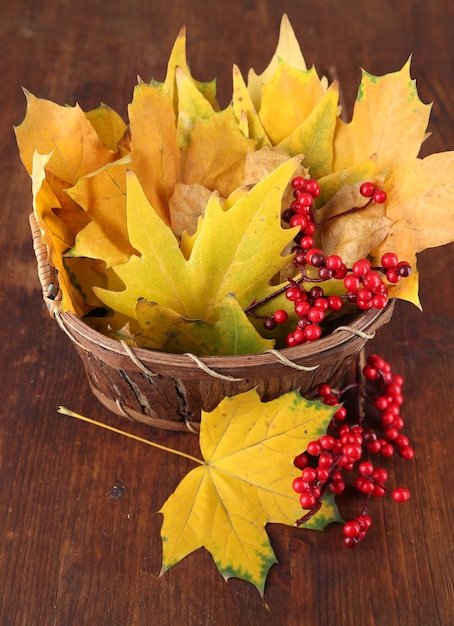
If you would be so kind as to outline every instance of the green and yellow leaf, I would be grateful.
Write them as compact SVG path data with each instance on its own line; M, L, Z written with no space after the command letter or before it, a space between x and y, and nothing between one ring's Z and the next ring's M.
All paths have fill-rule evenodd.
M186 476L160 510L164 517L162 528L163 552L162 573L199 548L204 547L210 552L223 578L239 577L253 583L262 595L267 575L276 558L265 530L266 523L279 523L292 525L301 514L299 503L292 489L292 482L297 474L291 460L307 447L308 442L319 437L325 432L334 410L318 402L307 401L296 391L288 393L275 400L262 403L256 391L252 390L223 400L214 411L202 415L200 445L204 463ZM330 523L342 520L331 497L314 517L311 526L321 528Z

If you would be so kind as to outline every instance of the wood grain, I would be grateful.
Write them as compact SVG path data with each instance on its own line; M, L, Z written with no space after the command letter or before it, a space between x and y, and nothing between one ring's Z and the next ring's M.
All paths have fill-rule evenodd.
M232 0L227 4L206 1L80 0L20 0L0 6L0 169L2 200L0 287L1 404L0 409L0 572L3 585L0 618L1 626L113 626L186 625L369 626L448 626L453 623L453 449L454 295L452 275L453 245L420 255L422 313L410 305L398 303L392 322L379 331L373 345L405 376L407 429L417 453L414 462L389 461L390 483L409 486L412 496L408 504L399 506L387 499L374 503L371 536L355 551L343 549L337 524L320 533L270 525L268 530L280 562L271 570L263 602L255 588L240 580L223 581L207 553L201 549L160 577L160 508L192 463L57 414L59 404L142 436L197 454L197 438L192 435L155 430L111 414L91 394L81 363L68 339L48 316L41 301L28 221L31 204L30 182L19 161L12 126L21 122L26 108L21 86L42 97L91 109L102 101L126 116L136 77L163 79L171 46L182 24L188 25L188 59L194 75L202 81L217 76L221 103L226 105L231 88L231 66L236 61L245 74L250 66L261 72L274 51L282 11L289 13L308 62L327 73L335 66L349 117L363 67L375 75L399 69L413 53L412 72L424 102L434 101L429 138L422 149L425 154L454 148L454 133L452 24L454 19L454 5L443 0L396 2L385 0L304 0ZM345 516L355 511L355 500L346 500L342 506Z

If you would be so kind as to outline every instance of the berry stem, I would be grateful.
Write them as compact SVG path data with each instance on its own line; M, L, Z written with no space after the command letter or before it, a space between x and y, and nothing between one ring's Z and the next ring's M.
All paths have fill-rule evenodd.
M342 212L328 217L321 221L317 223L317 227L319 228L334 220L342 217L348 215L356 213L366 209L374 202L374 198L372 196L364 205L350 208Z

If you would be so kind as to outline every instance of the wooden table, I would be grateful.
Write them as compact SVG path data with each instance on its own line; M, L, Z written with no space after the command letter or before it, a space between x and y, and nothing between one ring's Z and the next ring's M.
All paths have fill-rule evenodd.
M332 525L321 533L271 525L268 530L280 562L269 574L264 601L250 584L236 579L224 582L206 551L198 550L160 578L160 507L192 465L190 461L162 453L137 442L57 414L60 404L135 434L197 453L197 437L154 430L108 413L90 394L80 363L68 339L48 316L41 301L28 224L31 199L30 181L19 162L12 126L21 122L26 108L21 86L42 97L91 109L103 101L125 116L136 77L163 79L169 51L181 25L186 22L189 34L188 53L193 74L202 81L218 75L220 102L227 104L231 87L231 66L236 61L245 73L250 66L261 72L274 51L282 11L288 12L308 62L329 73L334 66L341 83L347 111L351 112L362 66L375 75L399 69L413 53L412 70L423 102L435 101L430 127L433 134L424 146L423 154L454 148L453 45L454 4L443 0L396 2L385 0L327 0L193 1L95 0L19 0L0 7L0 168L2 200L0 307L1 384L0 391L0 578L2 582L1 626L57 626L244 625L447 626L454 624L453 565L453 444L454 302L452 245L423 254L420 259L423 314L407 303L399 303L391 324L381 330L373 344L406 379L407 430L417 454L413 462L389 461L392 482L409 486L412 500L400 506L386 498L373 504L374 526L368 538L353 551L342 547L340 525ZM122 487L122 497L113 497L112 487Z

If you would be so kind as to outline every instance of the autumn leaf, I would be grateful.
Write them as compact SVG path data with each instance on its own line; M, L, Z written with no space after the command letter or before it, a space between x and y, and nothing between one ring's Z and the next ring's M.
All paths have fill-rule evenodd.
M67 187L76 183L79 178L116 159L118 155L102 142L89 120L80 107L61 106L47 100L38 98L25 90L27 101L26 116L21 124L15 128L16 137L23 163L30 174L32 170L33 153L37 153L51 155L46 165L48 171L65 183Z
M233 82L232 105L234 114L239 125L243 133L247 137L252 138L257 140L257 146L262 147L265 145L270 145L270 141L267 136L254 105L246 84L237 65L233 65ZM241 125L245 122L244 127Z
M288 136L307 119L323 96L324 90L316 72L315 68L303 71L297 69L287 64L280 58L276 71L270 80L262 87L262 98L259 116L261 122L268 136L275 145L279 143Z
M98 136L104 144L113 152L119 151L119 145L127 130L127 126L119 114L105 104L101 104L99 107L88 112L85 115Z
M428 248L447 244L454 240L454 216L451 205L454 189L454 152L446 152L433 154L423 159L408 160L401 163L386 180L385 187L388 197L386 204L386 215L391 223L387 236L372 252L373 261L377 262L386 251L390 250L396 253L401 260L406 260L416 269L416 254ZM391 288L391 295L408 300L419 306L417 281L414 276L412 280L406 280Z
M139 335L142 347L171 353L180 353L189 352L199 355L223 355L228 354L237 355L263 352L274 347L274 340L266 340L257 332L239 305L235 297L231 294L226 296L219 308L219 319L214 323L208 323L201 320L186 319L174 311L155 303L140 299L136 306L136 318L141 328Z
M256 146L256 140L245 137L239 128L232 109L229 107L206 118L197 118L190 133L190 139L188 145L180 154L179 181L185 184L199 184L213 191L217 190L222 197L227 197L229 193L242 184L242 180L246 155L249 150L254 150Z
M175 116L178 112L177 81L176 79L177 68L183 71L186 76L190 78L199 91L212 106L215 110L219 110L216 98L216 79L209 82L202 82L195 80L192 76L187 62L186 51L186 28L182 27L179 33L173 47L168 61L166 77L163 84L153 80L151 83L169 93L174 106Z
M110 308L135 320L137 301L142 298L159 304L187 319L214 323L218 320L220 307L228 294L234 294L241 307L246 307L256 298L262 297L273 290L269 282L289 261L282 253L294 234L294 229L282 229L280 224L281 198L290 178L298 165L299 159L295 158L287 161L240 198L228 211L224 211L216 194L211 195L200 230L193 245L189 259L185 258L173 233L151 208L137 179L132 173L128 173L127 192L127 219L130 242L142 256L132 255L126 264L116 266L111 270L126 287L122 292L95 288L96 295Z
M292 488L292 482L297 474L292 459L306 448L308 443L324 434L335 410L318 402L304 400L298 391L290 392L272 401L262 403L257 392L252 390L233 397L227 397L211 412L202 412L200 446L204 462L185 477L160 510L164 517L161 533L163 544L162 574L198 548L204 547L209 551L224 578L239 577L253 583L263 596L266 577L276 558L265 530L266 523L277 523L293 525L301 514L299 503ZM333 521L342 521L333 500L329 498L312 520L310 527L321 529Z
M178 148L176 140L176 125L171 93L162 88L141 83L134 90L133 100L129 107L129 113L131 132L131 153L132 163L131 168L139 179L146 195L155 212L168 224L169 220L168 203L177 180L178 154Z
M306 64L292 26L286 14L284 14L281 21L279 37L275 53L266 69L259 75L252 69L249 70L247 87L256 110L259 111L261 106L262 90L262 86L270 81L277 69L280 58L290 66L298 70L306 70Z
M381 76L374 76L364 71L358 93L351 122L347 125L339 124L338 129L343 141L336 140L336 160L343 168L373 159L376 163L378 173L383 173L387 170L391 171L403 161L417 157L425 137L431 106L423 104L418 96L415 83L410 76L410 59L400 71ZM352 160L347 161L341 154L345 150Z
M333 143L337 120L338 110L338 83L333 83L323 96L314 106L302 123L295 128L288 136L280 142L279 146L290 155L304 154L303 165L308 168L312 178L321 178L330 174L333 170Z
M70 252L72 256L88 257L103 260L107 267L126 262L134 251L128 238L126 224L126 173L131 164L131 157L128 155L86 176L81 177L75 185L67 190L67 194L85 210L90 222L76 234L76 242Z
M320 211L317 216L321 223L326 219L327 223L321 228L316 240L326 255L338 254L349 267L359 259L367 257L372 247L378 246L385 238L389 232L391 221L386 215L384 205L374 203L366 209L335 218L347 209L364 205L367 200L359 194L359 188L357 184L349 184L345 182L339 190L325 205ZM380 180L371 178L373 182L380 186Z

